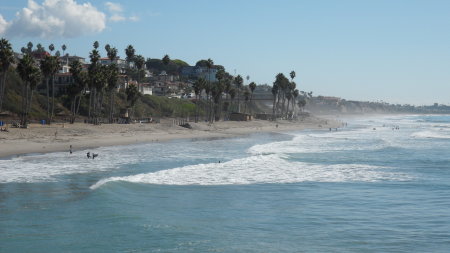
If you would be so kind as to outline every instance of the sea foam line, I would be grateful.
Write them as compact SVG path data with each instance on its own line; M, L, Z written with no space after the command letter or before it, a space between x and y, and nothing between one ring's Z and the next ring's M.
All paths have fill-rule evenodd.
M154 172L121 177L113 177L102 179L89 188L96 189L110 182L120 181L134 183L165 185L237 185L256 184L279 183L294 183L311 181L322 182L340 182L363 181L367 182L384 181L388 180L393 181L403 181L412 179L408 176L400 173L395 173L389 172L388 168L361 164L338 164L326 165L297 162L291 162L276 154L270 155L260 155L237 159L222 163L213 163L192 165Z

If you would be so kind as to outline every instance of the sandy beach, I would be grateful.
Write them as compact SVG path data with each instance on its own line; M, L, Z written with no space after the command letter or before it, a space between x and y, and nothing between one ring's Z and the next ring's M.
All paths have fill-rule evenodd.
M264 132L282 132L295 130L314 129L322 129L326 130L340 126L339 122L322 118L313 117L309 117L301 121L281 121L273 122L261 120L255 120L246 122L226 121L217 122L210 124L203 122L196 123L190 122L191 129L186 128L173 124L173 119L164 119L160 123L111 124L93 125L81 123L70 124L66 123L57 123L50 125L31 124L28 129L8 128L8 132L0 131L0 157L5 157L33 153L42 153L60 151L68 151L71 144L74 151L97 147L105 146L122 145L179 139L221 137L231 137L253 133Z

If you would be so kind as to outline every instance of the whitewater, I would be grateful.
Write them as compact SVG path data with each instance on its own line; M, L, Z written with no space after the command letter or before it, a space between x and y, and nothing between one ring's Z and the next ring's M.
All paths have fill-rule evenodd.
M450 246L450 155L450 115L391 115L383 116L341 118L348 126L338 129L309 130L296 132L253 134L236 138L197 139L101 148L80 151L25 155L0 160L0 252L87 252L96 251L143 252L326 252L333 251L356 252L446 252ZM100 154L95 160L86 158L86 151Z

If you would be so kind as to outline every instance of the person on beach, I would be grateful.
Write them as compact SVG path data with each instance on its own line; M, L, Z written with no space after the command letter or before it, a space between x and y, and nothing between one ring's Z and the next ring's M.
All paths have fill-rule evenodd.
M69 151L71 155L73 151L72 150L72 145L70 145L69 150Z

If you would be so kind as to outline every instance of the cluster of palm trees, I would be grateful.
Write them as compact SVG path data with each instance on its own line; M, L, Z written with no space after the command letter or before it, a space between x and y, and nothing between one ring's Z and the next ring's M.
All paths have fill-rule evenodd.
M244 86L244 82L241 74L234 77L227 72L225 70L222 66L215 66L213 60L209 59L200 61L204 62L208 70L208 75L204 78L197 79L193 85L193 89L196 96L197 106L198 104L195 119L197 123L199 119L200 102L203 98L205 104L204 108L206 113L206 121L213 122L219 120L222 116L222 111L228 114L231 112L241 112L241 99L244 98L245 102L245 106L243 112L247 113L248 102L251 101L253 93L256 88L256 83L252 82L248 86ZM211 76L211 69L215 67L217 70L215 77L216 81L213 82ZM237 97L237 103L234 101ZM206 96L202 96L203 93Z
M296 83L293 81L296 76L295 71L290 72L291 81L282 73L277 74L272 88L273 102L273 119L281 117L282 118L291 119L295 116L296 112L296 103L300 94L299 90L296 87ZM303 102L305 100L300 100L302 101L299 105L300 107L304 106Z
M118 81L121 70L117 64L118 50L107 43L104 48L111 64L101 64L100 59L99 43L95 41L89 55L90 62L87 71L79 61L72 61L69 66L73 81L66 92L70 100L71 122L74 122L78 114L82 100L88 102L88 112L89 122L97 124L100 118L105 117L112 123L114 118L115 101ZM219 120L223 117L228 117L231 112L246 113L252 113L252 106L253 94L257 86L255 82L250 82L250 77L246 76L248 85L244 85L244 79L241 75L231 76L221 65L214 65L213 59L201 60L196 63L207 68L207 74L196 80L192 87L195 93L197 106L195 120L199 121L199 111L202 106L205 112L205 120L212 122ZM26 124L31 107L33 95L37 85L45 81L47 100L47 122L51 122L55 114L55 77L62 65L59 51L53 54L55 48L54 44L49 45L49 54L39 43L34 51L33 45L30 41L21 51L24 55L17 65L16 71L23 81L22 92L22 124ZM273 102L273 118L280 117L288 119L295 117L297 105L300 109L305 105L307 94L299 91L294 80L296 74L293 70L290 74L290 80L282 73L278 74L272 88ZM141 55L137 55L133 45L128 45L125 50L127 66L125 77L131 76L138 80L137 85L129 84L125 92L129 108L132 112L140 94L140 89L139 85L146 66L145 58ZM0 112L5 96L5 89L8 70L14 62L14 53L8 40L2 38L0 42ZM163 64L167 65L171 63L170 57L166 54L161 60ZM39 59L32 56L35 52L43 53ZM217 70L214 78L210 75L213 69ZM63 55L67 49L66 45L62 45ZM68 63L68 55L66 55L66 63ZM105 102L109 100L109 106Z
M114 113L114 99L120 72L118 65L114 62L117 58L117 49L107 44L105 48L107 55L112 64L106 65L100 64L99 42L95 41L89 56L91 64L85 72L84 67L79 61L73 61L69 65L73 80L67 91L70 99L71 121L73 123L78 113L83 95L89 95L89 106L88 111L89 121L95 124L99 122L99 117L103 116L107 113L109 121L112 122ZM55 114L55 76L61 68L60 54L58 50L54 55L55 46L52 44L48 46L49 54L41 44L37 45L36 49L33 48L33 43L29 42L26 47L22 47L21 52L24 54L17 64L16 70L23 82L21 93L22 100L21 115L21 125L26 126L31 107L34 92L39 84L45 80L47 99L47 122L51 123ZM14 52L10 43L7 39L3 38L0 41L0 110L1 113L5 97L6 83L8 71L15 62ZM139 78L144 68L145 61L143 57L135 54L133 46L129 45L125 50L129 69L128 71L136 70ZM134 85L130 85L126 92L130 107L134 106L139 95L138 88ZM109 110L105 110L104 100L105 95L109 95ZM62 45L61 50L65 53L67 45ZM35 57L36 52L41 57ZM66 64L68 59L66 54Z
M33 43L29 42L26 47L22 47L23 56L17 64L16 70L23 82L21 89L21 115L20 120L22 126L26 126L28 122L28 118L31 108L33 96L35 89L42 81L43 78L46 84L47 102L47 120L49 124L53 120L55 104L55 95L54 80L55 74L59 71L60 67L59 54L51 55L55 48L53 44L49 45L50 54L43 54L44 58L35 58L33 55L34 52L39 53L44 53L47 51L39 43L36 50L33 50ZM15 63L14 53L12 49L11 45L7 39L3 38L0 41L0 63L1 67L0 71L2 76L0 86L0 111L2 111L3 103L5 99L6 81L9 68ZM67 49L66 45L62 45L63 52ZM50 90L51 92L51 104L50 101ZM50 89L50 82L51 81L52 86Z
M14 53L12 49L11 45L8 40L7 40L3 38L0 41L0 75L1 73L0 82L0 112L2 112L2 108L5 95L6 82L7 76L8 71L11 65L14 61Z
M87 73L79 70L79 63L73 62L70 70L74 78L76 85L72 86L74 90L73 95L80 97L81 92L87 87L89 92L89 102L88 113L89 121L94 124L99 124L99 118L107 114L108 121L112 124L114 117L114 103L120 71L116 62L118 50L108 44L105 45L105 50L111 63L107 65L100 64L100 54L98 50L99 44L96 40L89 55L90 63ZM140 78L143 71L145 61L143 56L139 55L135 55L135 50L131 44L125 50L128 67L128 72L136 70L138 77L138 83L140 82ZM140 94L137 85L131 84L126 89L127 100L129 104L129 108L133 108ZM109 109L105 110L104 97L109 95ZM79 107L75 99L71 107L74 109ZM73 114L77 115L77 109Z

